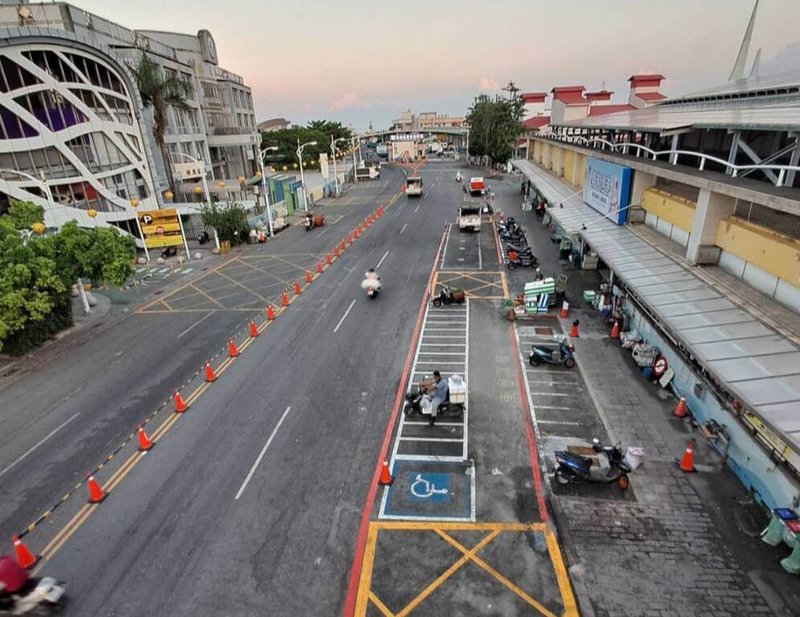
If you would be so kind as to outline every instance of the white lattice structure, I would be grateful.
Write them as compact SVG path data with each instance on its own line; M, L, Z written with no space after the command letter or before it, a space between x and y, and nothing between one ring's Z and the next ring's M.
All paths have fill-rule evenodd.
M136 198L143 209L158 208L148 152L152 148L150 135L141 129L140 104L131 74L110 55L66 36L62 39L52 36L52 30L46 39L34 36L11 39L12 45L0 48L0 169L18 170L40 179L38 183L14 173L0 173L0 191L12 198L32 201L45 207L45 225L56 227L73 218L84 225L118 222L126 230L135 216L129 200ZM87 214L89 209L98 212L94 223ZM52 202L44 192L45 184L52 197Z

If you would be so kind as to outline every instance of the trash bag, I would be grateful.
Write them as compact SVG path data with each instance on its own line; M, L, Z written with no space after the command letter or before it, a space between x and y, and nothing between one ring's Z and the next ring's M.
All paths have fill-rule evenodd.
M639 367L652 367L654 364L657 357L660 353L659 348L645 343L636 343L633 347L632 355L634 360Z

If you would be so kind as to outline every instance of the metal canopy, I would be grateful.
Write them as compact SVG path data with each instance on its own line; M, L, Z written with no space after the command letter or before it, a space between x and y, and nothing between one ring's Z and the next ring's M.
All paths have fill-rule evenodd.
M569 235L580 235L636 297L669 331L718 381L787 442L800 450L800 348L788 339L770 329L687 269L664 255L627 229L616 225L582 202L574 191L528 160L516 160L511 163L528 178L551 204L564 203L548 209L549 214ZM798 106L798 125L800 125L800 106Z

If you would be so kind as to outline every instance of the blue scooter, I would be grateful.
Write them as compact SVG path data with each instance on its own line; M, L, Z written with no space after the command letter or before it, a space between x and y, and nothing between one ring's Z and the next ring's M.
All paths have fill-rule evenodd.
M531 366L538 366L544 363L558 365L562 365L567 368L571 369L575 366L574 351L574 347L565 340L562 336L553 343L536 343L532 345L532 349L528 357Z

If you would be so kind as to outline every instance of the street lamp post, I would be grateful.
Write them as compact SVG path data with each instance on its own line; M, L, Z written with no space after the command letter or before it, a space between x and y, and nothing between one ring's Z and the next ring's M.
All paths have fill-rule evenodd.
M299 160L301 176L301 184L303 195L304 210L307 212L308 211L307 200L307 193L304 178L303 163L302 156L304 148L308 146L316 146L318 141L313 141L300 145L298 139L298 147L296 153Z
M349 138L339 138L335 139L331 135L331 150L333 161L334 174L335 188L335 196L338 197L339 193L338 175L337 171L336 160L336 151L335 144L341 141L347 141Z
M142 240L148 268L149 270L150 262L150 257L145 238L138 215L135 211L139 204L139 200L136 198L131 198L129 201L130 206L134 209L134 213L137 226L140 236Z
M211 197L206 177L207 172L205 166L205 162L197 159L196 158L182 152L177 152L177 154L186 158L200 166L202 169L202 173L200 176L203 187L207 200L208 206L211 207L212 205ZM214 231L214 237L216 249L219 251L220 247L219 239L216 228Z
M44 188L44 193L52 209L56 206L49 186L43 181L30 174L18 170L3 168L0 169L0 173L11 173L30 180Z
M273 223L268 193L268 186L264 162L264 156L269 151L276 151L280 149L276 146L270 146L260 150L259 155L259 161L261 173L262 190L264 197L265 205L268 216L268 225L270 237L273 237Z

